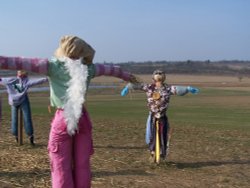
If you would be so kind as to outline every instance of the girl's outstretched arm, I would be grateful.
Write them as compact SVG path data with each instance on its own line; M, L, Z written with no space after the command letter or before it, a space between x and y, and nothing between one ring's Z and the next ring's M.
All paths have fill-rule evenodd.
M40 58L32 58L14 57L0 56L0 69L13 70L25 70L29 72L32 72L42 74L47 74L48 70L48 59Z

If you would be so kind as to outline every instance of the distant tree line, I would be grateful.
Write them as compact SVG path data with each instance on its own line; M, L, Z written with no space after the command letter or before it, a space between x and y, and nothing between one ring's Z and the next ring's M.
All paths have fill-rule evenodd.
M250 61L231 60L219 61L212 61L208 60L204 61L198 61L189 60L185 61L154 61L134 62L130 61L130 62L117 63L113 63L103 62L105 64L115 64L119 66L124 70L137 74L152 74L153 70L160 69L164 71L169 74L169 73L178 74L200 74L223 75L231 75L241 77L247 76L248 78L250 75ZM10 71L0 70L0 77L3 76L15 75L16 72Z
M206 61L196 61L189 60L185 61L177 61L173 62L167 61L157 61L135 62L129 62L116 64L118 65L123 69L132 72L136 74L152 74L153 70L157 69L161 69L167 73L186 74L206 74L219 75L234 75L239 76L237 75L246 76L250 76L250 61L241 61L237 60L233 61L217 61L212 62L208 60Z

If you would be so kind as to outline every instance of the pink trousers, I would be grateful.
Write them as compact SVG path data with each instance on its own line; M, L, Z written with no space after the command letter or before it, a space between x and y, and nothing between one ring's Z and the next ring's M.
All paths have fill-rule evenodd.
M90 161L90 157L93 153L92 134L92 125L88 113L84 109L78 125L79 130L74 136L70 136L67 132L66 124L63 115L63 110L58 109L52 122L51 127L48 146L48 150L50 159L51 175L53 188L91 188L91 176Z

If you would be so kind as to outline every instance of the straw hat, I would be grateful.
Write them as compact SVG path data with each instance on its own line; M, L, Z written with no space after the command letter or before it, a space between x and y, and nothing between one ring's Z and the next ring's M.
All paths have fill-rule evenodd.
M80 38L76 36L69 36L65 35L67 36L63 36L60 41L59 46L55 52L54 54L56 58L68 57L72 59L78 59L83 58L84 62L88 64L92 63L94 57L95 51L92 47L83 40Z

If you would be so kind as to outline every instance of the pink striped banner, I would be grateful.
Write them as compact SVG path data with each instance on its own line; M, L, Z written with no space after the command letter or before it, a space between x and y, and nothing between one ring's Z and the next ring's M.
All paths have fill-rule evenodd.
M48 68L48 59L38 58L28 58L16 57L12 57L0 56L0 69L15 70L25 70L29 72L31 72L43 74L47 74Z

